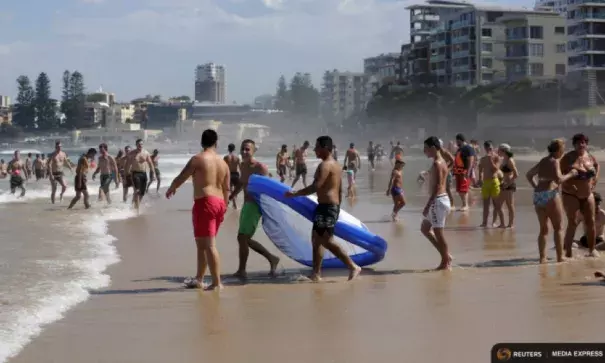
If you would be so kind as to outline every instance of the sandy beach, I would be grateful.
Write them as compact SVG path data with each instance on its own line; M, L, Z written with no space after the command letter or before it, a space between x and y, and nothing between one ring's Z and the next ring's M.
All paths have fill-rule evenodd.
M93 296L67 313L65 318L49 326L10 363L52 362L284 362L439 362L444 356L455 357L457 362L487 362L492 345L501 342L595 342L600 340L601 323L595 316L603 305L603 285L593 280L593 271L605 267L604 260L585 259L582 252L576 252L577 259L561 264L537 265L537 224L527 183L521 179L517 199L517 227L513 230L479 229L481 215L478 192L474 192L475 204L469 213L451 213L446 234L454 256L455 269L448 272L426 271L439 263L438 255L419 230L426 193L414 184L415 175L427 164L418 162L406 165L406 192L408 204L401 213L399 223L387 222L392 200L384 195L388 167L384 166L372 174L365 170L360 174L358 185L360 196L356 202L342 207L388 241L389 247L385 260L363 272L359 281L345 283L345 271L327 271L325 283L311 284L300 278L309 271L282 255L282 276L276 279L266 277L268 263L252 252L249 263L250 283L243 285L231 278L225 279L226 289L218 293L182 289L182 280L195 272L195 249L190 224L191 188L186 184L172 201L157 196L141 217L111 223L109 233L118 239L115 243L122 261L110 267L111 286L92 292ZM229 210L218 238L223 274L228 275L236 271L238 211ZM256 238L278 254L259 227Z

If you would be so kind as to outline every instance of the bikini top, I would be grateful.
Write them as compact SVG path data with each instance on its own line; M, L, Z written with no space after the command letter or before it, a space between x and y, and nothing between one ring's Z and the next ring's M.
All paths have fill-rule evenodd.
M596 170L591 168L587 171L584 171L576 169L578 173L575 177L574 179L579 180L587 180L592 178L596 176Z
M503 173L511 173L512 171L512 169L506 164L501 167L502 174Z

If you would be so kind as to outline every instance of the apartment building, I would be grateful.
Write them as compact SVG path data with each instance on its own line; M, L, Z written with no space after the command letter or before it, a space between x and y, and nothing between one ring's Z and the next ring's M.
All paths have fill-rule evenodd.
M334 70L325 72L321 90L321 111L324 118L342 121L362 112L365 108L367 101L366 85L367 85L371 76L364 73L344 72Z
M226 89L225 80L225 67L214 63L209 63L196 66L195 75L195 101L200 102L207 102L219 104L225 104L225 87Z
M540 79L551 79L559 77L564 77L567 73L567 49L566 20L557 13L517 13L505 15L497 20L505 26L505 54L500 58L504 61L506 80L513 81L525 78Z
M605 70L605 1L601 0L569 0L567 8L567 20L569 40L568 48L569 54L568 62L570 72L577 71L601 71Z
M543 9L551 9L555 12L561 14L566 14L567 10L568 0L536 0L535 5L536 10Z
M430 70L434 74L438 85L451 86L469 86L487 84L496 81L504 81L507 77L505 61L506 47L506 24L498 20L502 18L532 15L536 18L543 16L550 19L554 22L557 16L554 12L523 9L515 9L492 6L481 6L477 5L460 10L443 18L440 26L432 31L430 59L431 66Z

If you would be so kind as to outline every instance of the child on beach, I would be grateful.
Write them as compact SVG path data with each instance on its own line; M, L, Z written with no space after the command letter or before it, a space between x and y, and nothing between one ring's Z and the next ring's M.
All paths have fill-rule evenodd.
M356 196L355 177L354 172L355 164L353 163L349 163L348 168L347 166L343 167L346 172L347 180L348 184L346 197L349 198L353 198Z
M394 205L393 206L392 217L393 222L398 220L397 214L406 204L404 195L403 186L402 170L404 165L403 161L398 158L395 162L394 166L389 183L387 188L386 195L392 197Z

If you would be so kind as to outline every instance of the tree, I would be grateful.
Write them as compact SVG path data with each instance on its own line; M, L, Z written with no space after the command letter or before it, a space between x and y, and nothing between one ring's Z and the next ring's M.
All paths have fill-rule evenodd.
M286 111L290 109L290 101L285 76L281 75L278 81L277 89L275 99L275 108L279 110Z
M70 123L71 128L83 128L92 127L93 125L87 123L85 119L85 109L86 95L83 76L80 72L76 71L71 74L69 81L69 93L70 97L69 102L69 107L72 118L72 123Z
M183 95L181 96L176 97L172 97L168 100L172 101L183 102L190 102L191 100L189 96Z
M34 105L35 105L37 124L38 129L43 130L49 130L57 128L59 125L59 121L57 115L56 102L57 101L51 98L51 88L50 81L46 73L41 72L36 80Z
M75 122L73 116L71 101L72 97L70 91L70 81L71 75L69 71L65 70L63 74L62 81L62 94L60 110L64 115L65 117L63 126L71 129L75 127Z
M34 103L35 95L28 76L22 75L17 79L18 89L17 101L14 107L13 123L17 126L21 127L22 129L29 130L35 129L36 123L35 119L36 117L36 112Z
M290 97L290 110L293 114L302 115L316 116L318 112L319 102L319 93L313 86L310 74L297 72L291 80L289 93Z

